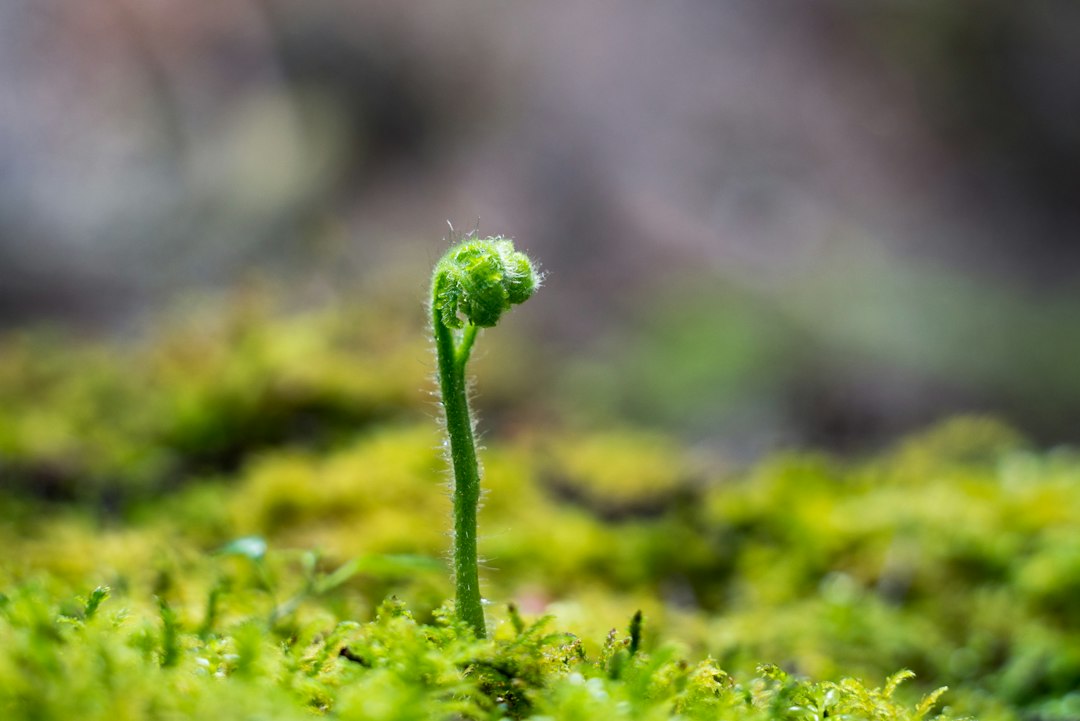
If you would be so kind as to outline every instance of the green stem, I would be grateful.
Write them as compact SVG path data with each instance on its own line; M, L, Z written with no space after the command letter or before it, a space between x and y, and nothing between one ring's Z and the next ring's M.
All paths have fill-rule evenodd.
M478 638L485 638L486 631L479 587L477 544L477 513L480 491L480 482L472 424L468 404L465 374L465 368L476 333L475 326L470 325L465 331L460 345L455 343L453 331L444 324L438 311L433 309L433 323L436 346L439 380L450 450L454 481L453 502L454 528L454 566L456 589L456 613L459 619L471 627Z
M479 588L477 546L477 514L480 491L480 476L467 395L465 369L480 328L493 327L504 312L528 299L540 284L541 278L526 255L515 250L510 239L499 237L482 239L470 236L448 250L436 265L432 277L430 310L436 344L438 373L454 480L453 503L454 525L454 571L456 587L456 615L480 638L486 637L484 616ZM459 338L454 328L462 328Z
M465 327L463 332L461 341L457 347L456 356L457 365L461 368L462 372L470 357L472 348L479 330L477 326L470 324Z

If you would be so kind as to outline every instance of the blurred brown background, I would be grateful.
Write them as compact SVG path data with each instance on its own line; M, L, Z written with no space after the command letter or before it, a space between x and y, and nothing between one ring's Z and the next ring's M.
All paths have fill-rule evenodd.
M181 295L224 287L264 274L289 287L337 291L395 282L422 303L426 275L450 231L512 234L550 273L543 299L518 312L540 350L534 397L588 423L606 420L668 427L695 441L752 455L777 445L820 444L841 449L864 448L950 413L985 412L1005 416L1041 442L1075 441L1080 399L1080 9L1076 2L672 2L330 2L326 0L216 0L212 2L7 0L0 7L0 322L9 328L46 321L102 330L132 327Z

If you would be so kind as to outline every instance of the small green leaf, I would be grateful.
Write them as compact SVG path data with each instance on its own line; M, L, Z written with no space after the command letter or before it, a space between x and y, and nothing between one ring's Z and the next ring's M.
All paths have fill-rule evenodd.
M948 690L948 686L942 686L927 695L920 701L915 710L913 718L916 721L925 717L936 704L942 695Z
M888 677L883 693L885 698L891 698L898 686L902 683L915 677L916 674L912 670L904 669Z
M107 586L97 586L91 593L87 599L84 607L83 618L88 621L94 616L102 602L103 602L110 596L110 588Z
M223 555L236 555L243 556L255 561L260 561L264 558L268 548L267 542L262 537L256 536L248 536L237 538L218 549L217 553Z

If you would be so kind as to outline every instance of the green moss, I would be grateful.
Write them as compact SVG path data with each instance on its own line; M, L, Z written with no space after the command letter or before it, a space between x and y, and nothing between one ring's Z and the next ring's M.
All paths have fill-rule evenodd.
M614 429L599 433L570 435L553 439L542 446L540 461L545 483L553 490L564 495L570 500L579 501L600 513L618 517L649 514L673 502L682 493L690 491L699 474L687 459L684 451L670 438L658 433L627 429Z
M149 342L110 345L29 331L7 340L0 356L0 385L5 411L0 417L0 461L4 465L7 488L53 499L96 501L109 508L176 485L193 476L232 471L261 448L284 445L325 447L375 423L401 417L424 405L425 369L417 360L427 353L422 340L408 335L409 322L357 308L349 312L312 311L281 314L259 295L243 296L231 305L218 304L159 327Z
M63 718L465 718L824 718L919 718L918 699L947 684L950 708L984 719L1075 719L1080 683L1080 633L1075 600L1080 592L1080 455L1071 449L1035 452L1005 426L983 419L955 419L864 460L841 460L821 453L779 454L739 473L710 467L671 437L622 428L580 434L535 428L489 439L479 543L494 638L481 644L460 633L443 606L452 591L446 572L450 502L438 438L425 398L428 349L409 339L423 324L390 333L366 310L278 316L256 305L167 330L141 346L94 344L32 334L9 341L0 354L0 481L0 718L56 720ZM634 654L620 629L640 608L648 621ZM918 673L892 694L883 680L903 667ZM511 601L521 608L517 625L505 609ZM771 660L791 675L757 666Z
M670 650L627 652L628 639L611 636L602 654L590 658L573 635L551 632L544 618L519 631L503 620L492 641L479 641L446 611L430 624L419 623L398 601L382 604L373 622L363 623L308 617L286 638L277 637L256 620L243 620L205 638L190 632L191 622L162 602L159 617L116 607L80 617L61 615L39 588L21 587L4 600L0 614L0 636L5 652L0 658L0 708L7 719L60 719L75 715L84 719L200 718L300 719L328 715L342 719L515 718L698 718L797 719L843 714L886 721L917 720L928 714L936 695L913 707L892 700L892 684L874 691L853 680L821 684L795 679L770 666L738 682L709 660L691 666Z

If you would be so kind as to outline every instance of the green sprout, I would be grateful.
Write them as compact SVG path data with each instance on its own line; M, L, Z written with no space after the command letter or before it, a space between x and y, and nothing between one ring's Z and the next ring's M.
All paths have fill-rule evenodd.
M480 493L480 478L473 424L469 408L465 369L479 329L494 326L505 311L531 297L540 283L540 276L527 256L515 250L511 240L503 237L476 238L470 237L449 249L435 267L432 280L430 306L437 358L439 385L446 425L453 476L454 566L457 617L472 629L479 639L486 637L485 624L479 587L477 544L477 511Z

